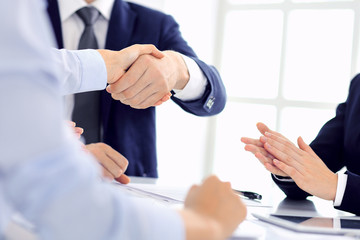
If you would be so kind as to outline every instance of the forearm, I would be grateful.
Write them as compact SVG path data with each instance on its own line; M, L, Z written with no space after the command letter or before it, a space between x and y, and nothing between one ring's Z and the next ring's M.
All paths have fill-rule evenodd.
M58 70L59 78L61 82L61 87L62 95L65 95L77 93L90 91L101 90L105 89L107 81L107 72L105 64L103 59L101 55L95 50L82 50L72 51L63 49L61 50L55 49L51 49L54 61Z
M42 159L32 162L24 163L18 171L12 171L5 180L7 184L5 191L7 197L18 211L35 225L41 239L63 240L88 239L88 240L105 239L175 239L180 240L184 239L183 224L179 215L173 209L159 208L144 200L126 197L119 189L113 189L111 185L100 181L97 165L90 161L85 154L76 150L72 142L60 148L56 157Z

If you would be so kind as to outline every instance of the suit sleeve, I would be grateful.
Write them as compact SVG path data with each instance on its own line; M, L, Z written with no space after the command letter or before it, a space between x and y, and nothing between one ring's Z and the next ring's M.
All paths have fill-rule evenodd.
M357 215L360 215L360 206L358 202L360 198L360 192L358 188L360 184L360 176L353 173L347 170L346 174L348 175L347 182L342 202L340 206L336 207L337 209L353 213Z
M306 198L311 195L298 187L295 182L283 181L277 176L275 177L272 173L271 175L273 180L278 186L286 195L288 198L298 200L302 200Z
M310 145L315 152L324 162L331 171L336 172L345 166L345 160L344 147L345 141L344 143L345 126L349 124L349 121L355 120L351 116L354 111L353 108L357 107L356 100L359 94L357 89L360 82L360 75L358 75L352 80L348 97L345 103L339 104L336 110L336 116L330 120L322 127L317 136ZM302 190L293 182L283 182L273 177L275 182L288 197L295 199L303 199L310 195Z
M179 30L179 26L171 16L166 15L162 22L162 31L161 40L159 46L160 50L172 50L183 54L193 59L197 64L207 79L208 83L205 91L202 97L199 99L191 101L184 101L172 96L172 100L187 112L200 116L211 116L220 113L224 109L226 101L226 93L224 85L218 72L214 66L211 66L200 60L192 49L182 37Z

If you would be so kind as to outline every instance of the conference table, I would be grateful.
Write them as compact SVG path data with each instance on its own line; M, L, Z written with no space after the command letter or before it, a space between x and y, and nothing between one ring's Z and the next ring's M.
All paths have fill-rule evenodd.
M248 212L246 220L241 224L230 239L238 239L285 240L322 239L326 240L337 239L345 240L346 239L354 239L354 237L342 236L337 235L319 234L300 233L258 220L251 214L255 213L262 214L294 215L308 217L355 217L354 215L346 212L334 209L332 202L320 199L316 197L309 197L305 200L300 201L287 199L284 193L274 184L272 188L262 193L263 199L261 202L248 200L244 199ZM136 187L137 183L142 189L145 184L149 184L149 188L143 189L146 191L159 190L153 192L170 196L176 198L184 198L187 190L192 185L189 183L184 183L184 187L179 186L179 183L175 183L168 179L162 180L161 178L157 179L132 178L132 185ZM182 207L182 205L171 202L169 204L166 198L163 204L170 207ZM154 200L152 195L144 196L150 198L154 201L164 201L160 198ZM169 190L174 184L174 193Z
M263 214L270 213L284 215L298 215L308 217L312 217L316 216L323 217L339 217L343 216L350 217L356 216L346 212L333 209L332 202L313 197L309 197L305 200L298 201L287 199L283 193L274 185L270 192L269 196L263 194L263 199L261 202L248 200L244 199L247 206L248 212L246 220L241 224L230 239L238 239L287 240L308 239L315 240L322 239L326 240L337 239L343 240L348 239L353 239L355 237L334 235L301 233L294 231L261 221L254 217L252 213ZM131 177L131 185L121 185L116 183L112 183L116 189L137 198L144 198L145 201L151 201L156 205L172 208L181 208L187 191L191 184L180 185L172 186L171 181L163 181L159 179L136 177ZM37 236L25 228L20 216L15 216L7 229L6 240L38 240Z

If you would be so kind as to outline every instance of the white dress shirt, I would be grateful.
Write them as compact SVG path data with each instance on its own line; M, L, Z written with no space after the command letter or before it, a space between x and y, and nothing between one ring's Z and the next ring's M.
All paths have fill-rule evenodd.
M59 0L59 6L60 16L62 24L63 41L65 49L77 50L81 35L84 29L84 23L76 13L76 11L88 5L85 0ZM199 99L204 93L207 83L207 79L195 61L184 55L182 55L184 61L188 68L190 78L188 83L183 90L178 90L174 89L175 94L174 96L184 101L189 101ZM97 40L99 48L101 49L105 48L106 37L107 33L108 25L111 15L112 7L113 9L114 0L95 0L91 5L97 9L101 14L94 25L94 30ZM74 103L74 96L66 96L66 118L71 119Z
M11 0L13 1L0 1L0 28L1 32L0 45L0 115L0 240L12 209L34 224L40 239L47 240L76 240L83 239L90 240L107 239L185 239L184 226L180 216L175 210L157 207L144 201L139 202L128 198L105 182L98 181L100 170L94 158L82 151L79 143L65 126L63 120L61 91L64 84L62 69L58 68L56 55L72 62L68 54L57 53L51 54L51 32L45 10L45 1ZM107 81L104 72L104 63L92 66L89 61L101 62L100 54L95 51L85 52L69 54L81 63L70 68L80 74L71 76L86 77L90 81L94 80L91 76L97 75L102 82Z
M341 173L337 173L338 177L337 188L336 195L334 203L334 206L340 206L342 202L347 183L347 174Z

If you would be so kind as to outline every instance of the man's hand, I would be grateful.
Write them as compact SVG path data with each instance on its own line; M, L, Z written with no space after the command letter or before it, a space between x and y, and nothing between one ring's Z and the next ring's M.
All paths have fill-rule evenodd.
M116 82L111 84L107 87L107 91L111 94L114 99L119 100L123 103L129 105L134 108L142 109L158 105L170 98L169 92L173 89L183 89L189 81L189 75L187 67L183 59L179 53L172 51L163 51L164 57L161 58L147 54L148 55L142 55L137 59L123 76Z
M84 131L83 128L79 127L76 127L76 123L72 121L67 121L68 125L72 128L75 135L79 140L81 136Z
M110 84L114 83L119 80L131 65L142 55L150 55L156 58L163 58L164 54L160 51L153 45L148 44L144 45L136 44L119 51L115 51L100 49L102 50L97 50L101 55L104 60L106 67L108 77L107 82Z
M209 176L201 186L193 186L188 193L185 202L185 207L183 211L180 211L185 223L186 233L186 239L227 239L237 227L245 218L247 213L246 208L239 196L233 193L230 183L221 182L216 176Z
M130 182L129 177L124 174L127 168L128 164L128 160L123 156L108 145L103 143L95 143L91 144L85 145L85 147L90 153L94 155L97 160L101 165L103 169L103 176L108 179L113 180L114 179L123 184L126 184Z

